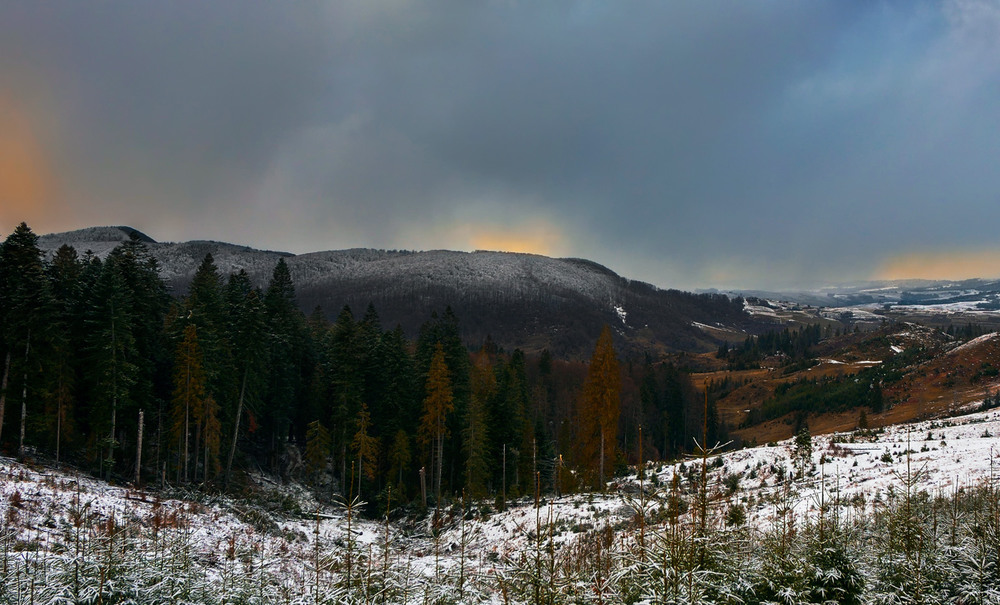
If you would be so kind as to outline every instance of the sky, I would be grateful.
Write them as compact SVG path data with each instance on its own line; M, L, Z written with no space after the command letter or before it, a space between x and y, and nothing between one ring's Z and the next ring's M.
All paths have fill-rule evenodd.
M346 0L326 2L43 2L0 0L0 230L7 235L23 220L39 234L99 225L130 225L161 241L210 239L298 253L345 248L504 250L593 259L627 277L671 288L804 288L864 279L999 277L1000 258L1000 0L884 1L717 0L691 1Z

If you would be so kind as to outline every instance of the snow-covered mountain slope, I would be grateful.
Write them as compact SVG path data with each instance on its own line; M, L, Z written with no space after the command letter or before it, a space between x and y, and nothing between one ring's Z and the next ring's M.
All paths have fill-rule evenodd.
M399 324L413 338L421 324L450 305L460 320L464 338L475 345L490 336L503 347L536 350L548 348L556 355L588 356L603 323L612 325L620 335L620 347L648 350L712 350L723 338L736 341L768 322L751 318L738 303L725 296L688 294L629 280L596 263L580 259L558 259L522 253L433 251L420 252L361 249L319 252L297 255L206 241L163 243L141 236L160 264L164 279L175 294L183 294L202 259L210 252L222 276L243 269L257 285L265 286L278 259L284 257L293 276L300 305L307 313L319 305L332 318L347 304L358 317L373 303L387 329ZM66 242L82 253L89 250L102 257L135 230L121 227L102 227L40 237L40 246L50 253ZM698 328L702 324L718 328L710 333Z
M247 595L280 594L292 602L345 598L344 577L354 573L355 591L392 590L391 603L426 603L434 591L470 591L456 602L531 602L531 583L519 584L527 593L518 598L500 592L518 586L519 578L540 561L558 560L565 578L589 588L592 575L573 580L572 562L602 554L593 550L596 540L627 561L641 537L635 511L645 508L647 541L670 535L672 523L697 525L697 491L703 462L698 458L675 464L648 464L641 495L636 474L614 480L605 494L544 495L540 500L523 499L498 512L489 503L452 501L440 513L436 530L433 515L387 522L349 519L344 508L322 506L297 484L276 486L260 478L256 500L282 503L268 510L253 502L202 495L197 500L174 499L145 490L112 486L70 471L0 458L0 540L9 578L27 597L29 573L38 575L33 602L56 602L45 590L98 590L98 582L115 581L117 591L187 591L186 602L216 602L230 598L255 602ZM736 505L746 511L745 521L758 541L775 527L789 535L816 523L822 513L829 522L859 523L871 533L873 522L906 494L916 499L955 496L996 482L1000 412L994 410L886 429L880 432L814 436L810 448L789 441L713 456L707 460L710 531L720 531ZM673 522L669 512L672 498L688 503ZM754 568L737 571L751 579Z

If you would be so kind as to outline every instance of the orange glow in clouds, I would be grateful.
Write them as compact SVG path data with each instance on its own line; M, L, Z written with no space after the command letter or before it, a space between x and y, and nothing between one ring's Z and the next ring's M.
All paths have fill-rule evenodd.
M548 224L541 223L518 228L507 229L494 227L474 226L468 227L468 237L469 247L473 249L536 254L550 256L557 253L561 246L563 236L559 230Z
M38 136L27 115L8 99L0 97L0 226L7 231L21 221L26 221L34 228L32 223L45 218L48 213L48 204L53 192L53 179Z
M873 279L946 279L953 280L975 278L991 278L1000 277L1000 250L977 250L933 253L908 253L890 259L882 264L873 275Z

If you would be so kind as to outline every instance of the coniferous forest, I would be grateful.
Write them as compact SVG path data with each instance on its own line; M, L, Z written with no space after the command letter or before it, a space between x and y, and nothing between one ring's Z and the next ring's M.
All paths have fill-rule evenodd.
M908 462L884 496L821 499L803 516L794 492L804 482L831 482L814 469L844 450L813 452L807 429L796 440L795 466L733 466L703 449L694 459L652 472L647 460L676 460L703 444L726 441L709 394L697 393L687 372L652 359L619 359L609 327L596 336L590 363L504 350L491 342L461 342L456 315L447 307L427 318L417 335L381 325L377 309L301 312L287 265L279 259L267 284L253 284L245 273L222 275L207 255L186 293L172 297L145 245L134 237L103 258L65 246L46 258L29 226L22 224L0 245L0 363L0 448L25 462L8 464L3 480L10 484L0 532L2 602L135 603L460 603L1000 603L1000 511L994 480L929 494ZM132 489L146 487L210 502L220 493L238 503L270 497L259 492L261 476L307 484L317 500L338 503L341 514L322 519L317 506L312 539L247 508L240 515L254 528L208 537L196 533L198 504L177 508ZM125 487L124 499L138 498L132 513L109 514L90 508L97 498L82 495L80 472ZM483 548L483 532L515 502L517 549ZM78 470L75 480L33 469L32 460ZM45 518L28 530L52 543L26 542L24 519ZM760 482L760 495L739 495L741 482ZM614 476L619 493L596 496ZM300 528L311 512L290 510ZM553 517L555 503L577 516ZM335 524L336 532L320 532L321 522ZM481 545L471 550L473 526Z
M374 503L391 489L396 504L420 500L421 504L466 493L477 498L504 498L532 492L537 478L543 492L595 487L638 457L635 447L638 426L644 426L646 459L668 459L691 450L703 429L703 406L686 373L648 358L619 363L610 330L595 338L594 364L499 349L489 338L479 343L461 342L456 315L447 307L427 317L417 335L407 335L398 327L381 325L377 308L300 311L288 267L279 259L267 284L253 284L244 272L222 276L207 254L186 293L169 294L144 243L134 236L103 258L65 245L48 258L37 247L37 236L22 222L0 247L0 361L4 377L0 397L0 446L8 455L39 455L86 469L107 480L145 485L184 485L239 492L249 472L303 481L328 495L354 493Z

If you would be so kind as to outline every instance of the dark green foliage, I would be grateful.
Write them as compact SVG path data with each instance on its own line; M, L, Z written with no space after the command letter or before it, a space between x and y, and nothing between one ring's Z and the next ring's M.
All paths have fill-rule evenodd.
M293 282L287 264L279 258L264 297L264 325L263 344L266 348L267 372L268 380L264 389L260 409L261 430L256 440L257 446L268 458L267 468L274 472L280 471L279 458L285 455L285 449L292 432L292 425L296 417L296 403L305 399L307 381L304 375L312 372L312 365L306 363L311 354L304 314L297 307Z
M0 247L0 339L2 354L0 372L7 387L3 396L4 405L0 406L0 439L9 444L15 444L18 449L24 444L20 436L24 430L37 435L44 425L41 421L42 400L46 398L48 371L53 364L53 351L52 340L57 326L54 322L58 311L37 243L37 236L22 222Z
M810 348L819 343L823 338L823 329L818 323L795 330L770 331L757 336L748 336L740 347L731 347L725 342L718 350L716 356L729 362L729 369L736 370L755 368L763 358L776 355L784 356L789 364L797 364L802 367L808 367L808 360L811 356Z
M695 450L695 438L699 443L703 440L704 424L704 394L696 392L687 373L669 364L654 365L648 359L638 379L641 408L639 421L643 428L646 456L650 459L672 459ZM720 430L712 396L709 408L709 443L715 443L721 436Z
M183 297L171 301L147 243L135 236L100 258L65 246L46 262L29 227L21 224L0 249L0 357L7 380L0 444L8 453L20 447L21 406L25 405L25 445L84 465L117 479L176 480L176 472L163 473L178 447L169 436L175 352L188 326L196 330L205 378L205 397L219 406L190 428L189 477L228 486L243 470L258 469L302 478L309 423L320 421L329 433L333 485L347 486L351 463L359 466L357 448L351 449L365 405L370 419L364 434L372 439L364 465L368 493L379 493L391 484L398 494L418 495L418 428L432 353L441 346L452 385L455 410L447 416L440 479L443 499L453 497L464 486L487 496L507 488L511 495L553 490L574 484L571 465L577 438L577 406L586 374L586 364L554 358L547 350L535 358L519 350L503 351L485 334L491 388L471 411L470 355L460 319L451 306L429 316L412 343L401 326L385 331L375 305L366 302L361 319L345 306L332 323L319 307L307 318L298 307L295 285L285 260L278 260L265 291L254 287L245 271L223 277L210 254L203 258ZM622 417L609 441L609 450L622 465L635 456L637 426L645 427L644 458L655 459L690 451L704 424L704 409L685 372L651 363L623 371ZM690 312L703 302L738 314L743 301L670 293ZM139 411L144 414L142 469L136 469ZM710 439L719 439L712 398L709 409Z
M881 389L876 371L867 370L857 375L823 380L807 380L791 383L783 383L777 387L773 398L767 401L758 409L751 410L742 426L750 426L794 412L814 413L837 412L866 406L876 412L880 412L883 406Z

